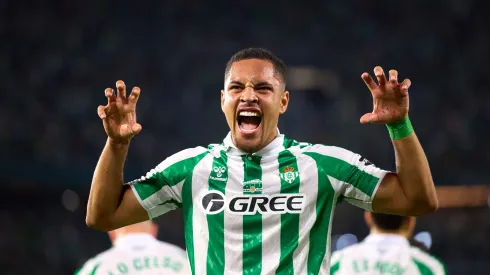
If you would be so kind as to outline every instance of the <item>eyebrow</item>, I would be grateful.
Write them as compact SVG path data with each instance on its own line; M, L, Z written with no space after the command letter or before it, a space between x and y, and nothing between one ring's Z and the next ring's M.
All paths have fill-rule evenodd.
M243 84L241 82L237 81L232 81L228 84L231 85L235 84L233 85L239 85L243 86Z
M254 86L272 86L272 84L264 81L263 82L259 82L254 84Z
M255 82L254 86L272 86L272 84L265 81L260 82L256 83ZM228 84L231 85L241 85L243 86L244 84L238 81L232 81Z

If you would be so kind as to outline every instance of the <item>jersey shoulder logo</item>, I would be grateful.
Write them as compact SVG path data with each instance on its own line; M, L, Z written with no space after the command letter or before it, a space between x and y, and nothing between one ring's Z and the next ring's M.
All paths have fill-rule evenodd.
M360 162L364 164L365 166L369 166L374 164L369 161L369 160L362 156L360 156L359 161Z
M293 167L289 167L289 166L284 168L282 173L280 173L280 175L281 179L282 179L290 184L294 182L295 179L299 176L299 172L295 172Z
M223 173L226 171L226 167L219 166L215 166L213 169L213 170L216 174L217 177L222 177Z
M212 180L214 180L223 182L227 181L228 177L227 176L227 168L223 166L217 165L213 167L209 178Z

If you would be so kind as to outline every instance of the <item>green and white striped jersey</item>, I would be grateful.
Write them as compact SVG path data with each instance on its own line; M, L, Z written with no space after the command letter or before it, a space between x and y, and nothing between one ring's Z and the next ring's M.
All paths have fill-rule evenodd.
M339 251L335 251L332 255L330 275L350 275L354 274L371 275L446 275L444 264L436 258L416 247L412 247L404 237L394 234L370 234L363 242L348 247Z
M75 273L75 275L119 275L123 274L130 275L188 275L191 273L185 251L177 246L159 241L149 234L137 233L133 233L118 238L113 247L102 253L87 261L82 268Z
M367 210L371 210L372 200L380 182L387 172L376 167L359 155L338 147L300 143L279 134L276 139L259 152L248 154L236 149L229 133L222 144L211 145L207 148L199 147L184 150L168 158L140 179L129 183L141 204L147 211L150 218L155 218L177 207L183 207L186 245L193 274L327 274L329 269L331 225L336 204L343 200Z

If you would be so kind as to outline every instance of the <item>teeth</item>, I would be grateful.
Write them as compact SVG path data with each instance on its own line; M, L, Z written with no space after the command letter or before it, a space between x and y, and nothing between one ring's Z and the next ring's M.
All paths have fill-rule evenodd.
M243 111L239 113L240 116L244 116L249 117L259 116L259 114L255 112Z

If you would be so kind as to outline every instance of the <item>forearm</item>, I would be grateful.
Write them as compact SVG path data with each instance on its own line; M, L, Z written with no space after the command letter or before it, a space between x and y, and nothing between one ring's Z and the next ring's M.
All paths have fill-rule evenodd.
M427 158L421 145L414 132L407 137L393 140L394 150L395 148L396 164L398 181L405 197L414 207L414 208L436 210L438 206L437 196Z
M486 186L442 186L436 188L440 208L472 207L483 207L489 205L490 201L490 187Z
M112 144L108 139L97 164L93 177L88 203L86 221L89 226L103 230L106 227L110 225L110 220L114 215L121 201L123 189L123 169L128 150L129 144L123 145Z

